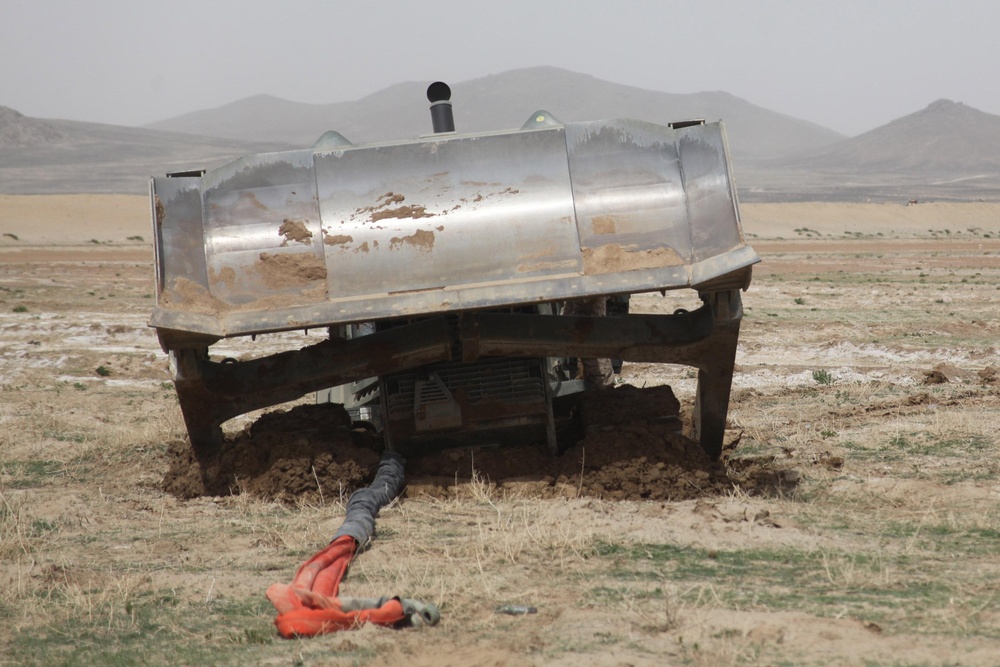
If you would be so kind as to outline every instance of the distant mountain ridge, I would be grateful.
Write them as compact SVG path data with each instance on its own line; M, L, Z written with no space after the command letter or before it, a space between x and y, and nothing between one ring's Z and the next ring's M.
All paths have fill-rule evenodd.
M535 67L454 83L452 98L458 132L480 132L518 127L541 108L565 122L630 117L660 123L697 117L726 122L733 158L735 178L741 201L907 201L912 198L965 201L979 199L1000 200L1000 117L948 100L937 100L926 108L850 139L814 124L762 108L722 91L679 95L643 90L552 67ZM146 193L150 176L173 171L215 167L241 155L308 147L325 131L335 129L355 143L409 139L432 132L425 92L428 81L393 84L358 101L329 104L301 104L262 94L209 110L193 112L141 128L27 117L15 110L0 106L0 193Z
M564 122L630 117L662 124L697 117L725 121L734 157L750 159L769 158L832 144L845 136L813 123L771 111L724 92L676 94L644 90L553 67L529 67L461 82L450 82L458 132L477 132L517 128L538 109L544 109ZM431 132L425 89L429 83L406 82L391 86L356 101L327 104L303 104L265 95L250 97L218 108L198 111L147 125L148 128L237 139L282 142L297 146L310 146L325 130L336 130L355 143L413 138Z

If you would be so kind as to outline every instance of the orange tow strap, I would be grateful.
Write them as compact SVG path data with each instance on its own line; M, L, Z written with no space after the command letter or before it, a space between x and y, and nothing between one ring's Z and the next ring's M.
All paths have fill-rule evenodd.
M343 535L332 542L324 549L313 556L300 567L290 585L275 583L267 589L266 596L279 612L275 622L280 635L285 638L312 636L359 627L367 622L385 626L394 626L404 621L407 617L399 598L390 598L379 607L345 611L338 595L339 586L358 547L356 540L348 535Z

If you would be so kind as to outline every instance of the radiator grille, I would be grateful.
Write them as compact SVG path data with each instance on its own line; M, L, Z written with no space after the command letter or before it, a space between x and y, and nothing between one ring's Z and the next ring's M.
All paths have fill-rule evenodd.
M519 359L504 358L492 360L481 360L474 364L453 363L436 365L425 368L420 373L410 372L395 374L386 378L389 419L407 418L413 414L416 398L416 383L422 377L436 375L452 394L461 392L471 404L486 399L516 402L544 402L545 396L540 360L531 358ZM449 397L439 391L428 391L429 385L424 385L420 402L448 401Z

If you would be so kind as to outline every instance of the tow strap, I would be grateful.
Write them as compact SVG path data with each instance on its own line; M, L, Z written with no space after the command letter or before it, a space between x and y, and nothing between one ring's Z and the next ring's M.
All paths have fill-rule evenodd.
M367 598L338 597L339 586L355 554L370 544L375 528L375 520L380 509L392 501L402 491L405 460L395 452L383 453L373 484L353 493L348 503L345 519L330 544L300 566L291 584L275 583L267 589L266 596L279 613L274 622L280 635L285 638L312 636L359 627L367 622L395 628L437 624L441 615L435 605L397 597Z

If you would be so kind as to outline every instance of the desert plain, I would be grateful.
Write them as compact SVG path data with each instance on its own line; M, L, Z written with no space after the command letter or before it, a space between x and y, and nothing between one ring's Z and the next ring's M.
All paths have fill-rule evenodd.
M456 455L451 484L416 484L381 514L377 539L355 562L342 588L347 595L404 595L440 604L443 619L437 627L396 631L372 627L304 640L280 640L263 591L328 542L343 516L347 490L319 477L311 492L278 498L253 493L238 480L220 495L180 497L165 485L186 436L164 355L146 322L155 301L148 199L122 195L0 195L0 619L0 664L91 665L744 665L1000 665L1000 384L1000 203L818 203L746 204L741 208L746 238L763 258L744 297L745 310L723 462L710 471L658 468L679 490L659 495L591 485L583 447L578 476L494 479L477 469L474 459ZM683 406L690 406L695 376L684 367L626 363L615 391L670 386ZM250 354L288 348L298 333L218 345L220 354ZM635 296L632 309L661 313L692 305L694 293ZM518 617L494 613L503 604L534 606L538 613ZM650 429L639 419L617 430L632 440ZM257 415L226 425L235 435Z

